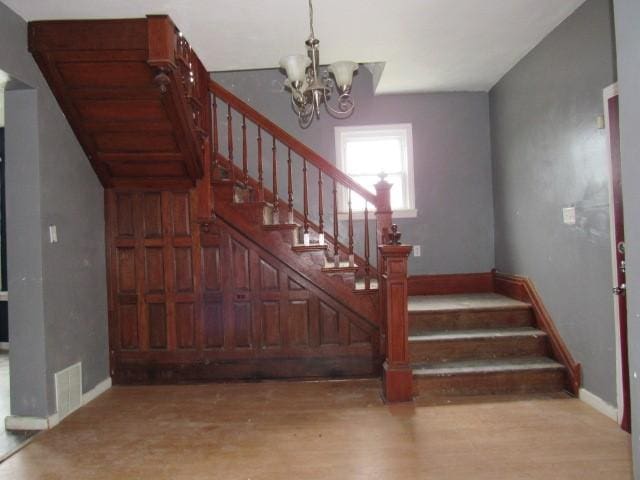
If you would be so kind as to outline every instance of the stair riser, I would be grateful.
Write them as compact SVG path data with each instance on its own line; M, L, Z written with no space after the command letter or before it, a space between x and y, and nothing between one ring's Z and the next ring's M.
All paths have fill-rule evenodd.
M476 373L435 376L414 376L414 390L422 396L473 395L506 394L537 393L558 392L563 390L565 382L565 373L559 369L552 370L542 370L507 372L491 372L480 374Z
M518 337L493 337L477 339L421 341L410 342L410 358L412 362L438 362L462 360L519 357L545 356L549 354L548 340L546 335L532 336Z
M518 309L508 310L502 309L498 310L431 312L410 312L409 316L410 334L416 334L420 332L451 330L463 330L492 328L525 327L534 325L534 319L531 309Z

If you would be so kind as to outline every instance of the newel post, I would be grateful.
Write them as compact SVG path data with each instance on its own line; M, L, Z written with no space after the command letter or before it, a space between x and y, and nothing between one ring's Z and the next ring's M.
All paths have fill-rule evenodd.
M375 214L377 227L376 228L376 238L378 247L387 243L387 236L392 224L392 213L390 201L390 192L392 185L385 180L384 175L381 175L379 182L375 184L376 194L376 210ZM381 271L382 259L379 252L378 255L378 262L377 267Z
M381 277L381 294L384 298L384 320L386 324L386 357L383 367L383 394L386 402L400 402L411 401L413 397L413 380L409 360L408 331L408 307L407 264L412 246L399 244L400 235L397 231L397 227L393 225L392 230L388 235L388 244L380 245L378 249L383 261L383 273Z

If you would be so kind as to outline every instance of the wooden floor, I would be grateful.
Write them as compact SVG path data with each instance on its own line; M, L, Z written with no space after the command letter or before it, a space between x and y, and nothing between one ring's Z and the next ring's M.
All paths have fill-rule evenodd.
M454 403L446 405L383 406L379 398L379 381L370 380L336 382L224 384L193 386L115 387L68 418L51 431L38 435L28 446L0 465L0 479L173 479L252 479L339 479L448 479L498 480L511 479L631 479L630 439L616 424L577 399L560 398L494 399L480 403Z

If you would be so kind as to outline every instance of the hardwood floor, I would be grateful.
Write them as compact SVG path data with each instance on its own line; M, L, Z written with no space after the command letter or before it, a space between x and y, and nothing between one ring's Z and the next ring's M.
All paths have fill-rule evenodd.
M487 398L480 404L453 403L437 406L420 403L387 407L381 403L379 381L373 380L326 382L278 382L167 386L115 387L65 420L53 430L38 436L31 444L0 465L1 479L255 479L492 479L631 479L630 437L611 421L577 399L555 396Z

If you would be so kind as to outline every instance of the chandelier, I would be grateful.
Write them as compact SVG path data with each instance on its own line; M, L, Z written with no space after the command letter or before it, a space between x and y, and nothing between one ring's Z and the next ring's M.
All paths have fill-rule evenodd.
M309 0L309 12L310 36L306 41L307 55L287 55L280 60L280 67L286 70L287 78L284 85L291 93L292 108L297 115L300 126L305 129L313 122L314 116L320 119L320 107L323 103L326 110L332 117L340 119L349 117L354 109L354 102L351 93L353 74L358 68L358 64L351 61L338 61L328 66L327 70L320 72L319 63L319 40L315 38L313 23L313 11L312 0ZM335 85L338 94L337 105L333 108L329 103ZM334 75L332 79L329 74Z

